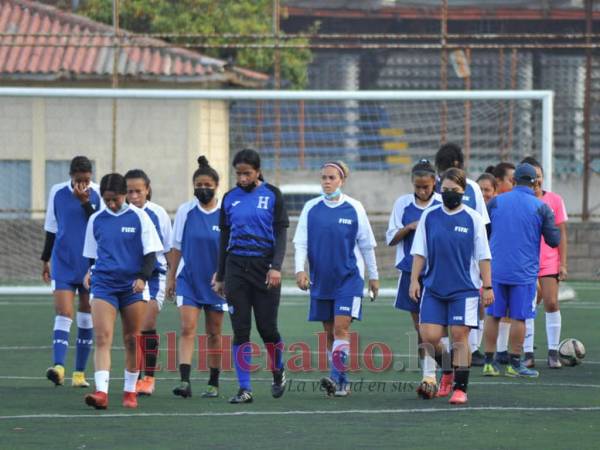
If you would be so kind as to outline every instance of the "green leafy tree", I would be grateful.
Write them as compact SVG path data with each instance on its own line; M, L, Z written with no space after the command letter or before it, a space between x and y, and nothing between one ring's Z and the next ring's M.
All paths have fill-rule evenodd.
M272 0L128 0L120 2L120 28L140 33L190 33L217 36L204 38L170 39L173 43L193 42L205 54L226 59L232 58L236 65L272 74L274 73L275 50L267 48L227 48L224 44L233 42L251 44L256 42L271 44L275 41L271 38L256 40L241 38L233 41L219 36L226 33L241 34L260 34L271 33L273 29ZM293 88L304 88L307 84L307 66L311 60L311 53L307 48L280 49L281 81ZM83 0L78 12L100 22L112 24L112 0ZM308 42L304 39L285 40L286 43L303 44Z

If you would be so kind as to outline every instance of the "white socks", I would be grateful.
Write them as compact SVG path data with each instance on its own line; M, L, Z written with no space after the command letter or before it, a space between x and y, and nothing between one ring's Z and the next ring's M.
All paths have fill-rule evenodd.
M548 350L558 350L558 346L560 341L561 327L562 320L561 319L561 314L560 310L555 312L547 313L545 314L546 322L546 330L547 338Z
M109 370L100 370L96 371L94 375L96 391L102 392L107 394L109 385Z
M136 385L139 375L139 371L131 372L130 372L125 369L124 374L124 391L127 392L136 392Z
M479 330L475 328L472 328L469 333L468 340L471 354L472 353L478 350L479 346Z
M422 370L423 372L423 377L426 378L431 378L435 379L436 377L436 360L427 354L426 354L423 360Z
M525 332L525 337L523 345L523 351L526 353L534 353L534 339L535 323L535 319L531 318L525 320L526 331Z
M508 352L508 343L510 331L510 322L506 322L500 321L499 324L499 328L496 346L496 352Z

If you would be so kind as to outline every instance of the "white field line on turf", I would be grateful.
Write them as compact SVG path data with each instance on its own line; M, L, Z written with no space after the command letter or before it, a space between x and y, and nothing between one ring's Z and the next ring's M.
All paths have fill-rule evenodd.
M532 381L519 382L483 381L470 381L469 385L482 385L528 387L555 387L600 389L600 384L562 383L547 383ZM407 384L414 383L419 383L419 379L411 380L378 380L358 378L354 380L349 380L354 384L362 382L364 384L376 383L381 384L403 383ZM46 377L23 376L0 376L0 380L46 380ZM316 378L298 378L288 377L288 382L299 383L319 383L320 380ZM156 377L156 381L180 381L180 376L174 376L172 377ZM272 382L272 378L258 377L252 379L253 382ZM237 382L237 378L229 377L220 377L219 381ZM207 377L191 377L190 381L205 381ZM111 381L122 381L124 377L111 377ZM64 377L67 381L71 379L70 377Z
M453 408L435 408L385 409L373 410L367 409L333 410L299 410L277 411L247 411L225 412L183 413L134 413L130 414L122 413L74 414L41 414L0 416L0 420L29 419L40 419L91 418L117 418L180 417L220 417L243 416L284 416L307 415L339 415L356 414L360 415L426 413L456 413L490 411L499 412L587 412L600 411L600 406L592 407L477 407L461 406Z

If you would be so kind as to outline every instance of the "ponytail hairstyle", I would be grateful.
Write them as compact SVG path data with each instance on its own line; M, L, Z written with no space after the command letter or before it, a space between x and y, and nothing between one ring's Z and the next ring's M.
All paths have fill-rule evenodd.
M411 178L430 176L435 181L436 175L435 169L428 159L421 159L411 168Z
M146 187L148 190L148 194L146 198L149 202L151 200L152 194L151 182L147 174L143 170L139 169L132 169L127 172L124 176L125 180L132 179L142 179L145 183Z
M219 183L219 176L216 170L211 166L210 166L209 162L205 156L202 155L197 158L198 167L193 175L192 182L198 177L203 175L208 176L213 179L217 186Z
M235 169L236 164L247 164L251 166L254 170L259 171L258 179L263 182L264 180L261 169L261 160L260 156L256 150L250 148L246 148L237 152L233 159L232 165Z
M100 192L102 197L106 191L110 191L114 192L119 195L127 195L127 187L125 178L121 174L117 173L110 173L103 176L100 183Z

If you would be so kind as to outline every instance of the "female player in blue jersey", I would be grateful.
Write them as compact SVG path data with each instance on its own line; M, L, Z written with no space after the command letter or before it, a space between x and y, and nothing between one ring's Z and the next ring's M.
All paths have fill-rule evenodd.
M230 399L230 403L248 403L253 401L250 379L251 359L250 331L252 310L254 313L257 329L266 346L273 378L271 392L274 398L280 398L284 393L286 383L283 362L283 345L277 324L281 285L281 268L285 252L287 231L289 221L282 195L278 188L262 180L260 155L252 149L243 149L234 156L233 163L237 179L237 186L225 194L222 203L219 225L221 232L218 271L215 278L214 290L221 295L225 294L230 308L230 317L234 333L233 356L239 383L238 393Z
M157 263L151 277L148 281L144 293L145 297L149 300L142 326L142 334L140 344L141 355L143 359L142 367L144 371L144 378L140 369L140 378L137 383L136 388L137 393L141 395L150 395L154 392L155 386L154 374L159 344L159 336L156 331L157 317L163 306L165 295L165 276L167 269L167 255L170 250L171 242L171 221L165 209L159 205L150 201L151 197L150 179L144 171L139 169L132 169L125 174L127 186L127 202L146 212L152 221L163 245L163 250L156 253Z
M467 186L466 176L462 170L453 168L446 171L441 178L441 186L443 205L434 206L423 213L415 234L411 253L414 257L409 292L412 299L420 302L420 333L429 355L442 365L441 356L442 350L440 342L445 333L445 327L449 328L454 350L452 359L454 391L450 399L451 404L463 404L467 402L467 390L471 354L467 339L470 329L478 326L479 289L483 286L482 300L485 306L492 304L494 297L491 284L490 251L483 219L476 211L462 204L461 200ZM423 380L417 391L422 398L432 398L436 390L435 364L426 363L423 372ZM422 288L418 277L425 268Z
M156 267L156 253L162 251L163 247L155 227L147 213L136 207L126 203L127 185L124 177L116 172L103 176L100 185L100 191L107 209L92 215L87 225L83 255L92 260L93 264L85 282L91 286L91 308L95 335L95 382L96 392L85 397L85 403L97 409L106 409L108 405L108 390L111 361L110 354L117 312L121 312L123 339L125 347L125 369L123 407L133 408L137 407L137 395L135 390L139 372L137 361L137 344L146 310L143 292Z
M407 311L411 314L414 326L418 336L418 343L421 344L421 339L419 335L419 304L411 300L409 296L409 290L413 258L410 252L416 228L423 212L428 208L440 203L438 196L434 191L436 176L435 169L428 160L424 159L415 164L411 171L411 177L414 189L414 193L401 196L396 200L390 217L386 235L387 245L396 247L396 267L400 272L397 295L394 306L399 309ZM425 357L423 350L419 346L419 356L421 360Z
M346 396L350 392L346 372L346 364L350 351L350 325L354 319L360 320L364 281L365 263L369 277L369 289L373 299L377 296L379 288L378 275L374 249L376 243L364 208L360 202L342 193L341 189L350 172L342 161L326 162L321 169L321 183L323 195L307 202L302 210L294 238L296 282L300 289L310 291L309 321L321 321L327 336L331 376L322 378L321 385L329 396ZM305 263L308 256L310 278L305 271Z
M192 176L195 199L182 204L177 211L173 231L170 267L167 278L167 293L169 297L176 296L180 314L181 330L179 341L179 367L181 384L173 390L173 394L186 398L192 395L190 380L190 373L199 312L205 310L205 331L207 335L208 359L210 374L208 385L202 397L218 397L219 377L221 362L221 333L224 311L228 310L225 299L214 292L211 286L212 278L216 271L220 234L219 228L220 206L216 194L219 182L219 175L210 165L205 157L198 157L198 168Z
M97 185L91 182L92 172L92 164L86 156L78 156L72 159L70 166L70 180L53 186L50 191L45 222L46 239L42 256L43 266L42 276L46 283L52 283L56 313L53 332L53 366L47 369L46 376L56 385L62 385L64 381L64 368L73 314L73 301L77 292L79 296L79 305L76 317L78 331L77 336L75 370L72 376L72 387L88 387L84 372L93 342L93 334L88 291L83 285L83 280L89 266L82 254L86 225L90 216L101 208L100 194Z
M451 168L458 168L462 170L464 167L464 155L461 148L457 144L451 143L447 143L442 145L436 154L435 159L435 165L440 176L447 170ZM483 219L485 225L489 224L490 220L484 199L478 183L469 178L466 178L466 186L462 198L462 203L467 206L477 211ZM478 321L478 326L472 329L469 335L469 344L471 348L473 366L483 366L484 362L484 356L479 350L483 334L483 315ZM448 347L448 337L443 337L444 346ZM441 185L438 183L438 191L440 191Z

